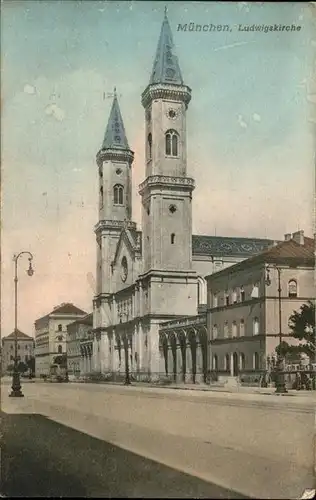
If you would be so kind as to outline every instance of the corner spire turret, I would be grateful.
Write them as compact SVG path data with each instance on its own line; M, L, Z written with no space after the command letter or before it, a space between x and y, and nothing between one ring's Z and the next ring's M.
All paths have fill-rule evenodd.
M150 80L150 84L165 83L183 85L183 80L178 60L174 52L174 47L172 34L167 15L167 7L165 7L164 16L155 58Z
M110 114L104 138L102 145L102 150L111 149L130 150L126 135L122 117L117 97L116 87L114 87L112 108Z

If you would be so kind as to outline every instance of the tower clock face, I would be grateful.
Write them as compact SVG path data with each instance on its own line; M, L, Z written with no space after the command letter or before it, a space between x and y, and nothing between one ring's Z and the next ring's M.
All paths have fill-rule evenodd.
M179 115L179 110L177 110L173 108L168 108L167 112L166 113L167 117L172 120L176 119Z

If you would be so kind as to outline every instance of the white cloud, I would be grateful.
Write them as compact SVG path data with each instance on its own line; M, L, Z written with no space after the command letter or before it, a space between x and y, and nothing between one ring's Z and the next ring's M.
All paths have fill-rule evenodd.
M50 116L53 116L56 120L61 121L63 121L65 117L65 113L64 110L63 110L55 104L50 104L52 105L48 105L45 109L45 113Z
M247 124L244 120L242 115L238 115L238 122L241 127L245 129L249 126Z
M36 89L33 85L27 84L24 87L23 92L28 94L33 95L36 93Z

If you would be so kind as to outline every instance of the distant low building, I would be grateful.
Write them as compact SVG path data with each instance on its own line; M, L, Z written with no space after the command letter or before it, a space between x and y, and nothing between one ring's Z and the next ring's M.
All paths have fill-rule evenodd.
M15 351L15 330L7 336L2 338L2 373L6 373L10 370L7 369L14 365ZM18 353L18 360L26 364L26 365L34 355L34 339L30 336L19 330L17 331Z
M93 326L93 314L91 313L67 325L67 357L68 375L77 377L92 372L92 354L93 336L91 335Z
M35 364L36 376L48 375L51 364L53 364L57 356L60 356L67 353L67 325L88 314L71 303L63 303L57 306L48 314L40 318L35 321Z
M207 277L208 301L207 324L210 346L210 368L219 374L236 376L241 372L259 372L267 369L267 359L273 355L280 339L279 335L281 326L282 340L294 345L297 341L290 336L289 318L293 311L298 311L302 305L315 297L314 272L314 240L304 236L303 230L292 234L285 235L285 240L260 254ZM281 299L279 301L279 275L280 277Z

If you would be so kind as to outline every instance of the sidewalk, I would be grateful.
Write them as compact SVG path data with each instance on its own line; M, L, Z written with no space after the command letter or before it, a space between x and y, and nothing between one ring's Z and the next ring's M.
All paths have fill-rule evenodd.
M129 385L135 387L176 390L189 391L212 392L220 393L239 394L257 394L281 397L291 397L295 396L300 397L306 397L310 399L315 399L316 404L316 391L309 391L303 390L299 391L295 390L288 390L288 392L284 394L277 394L275 391L275 387L270 387L266 388L250 386L233 386L225 385L221 386L217 385L181 383L176 384L165 384L142 382L133 382ZM126 386L121 382L92 382L76 380L70 380L69 383L88 384L94 383L92 384L115 386Z

